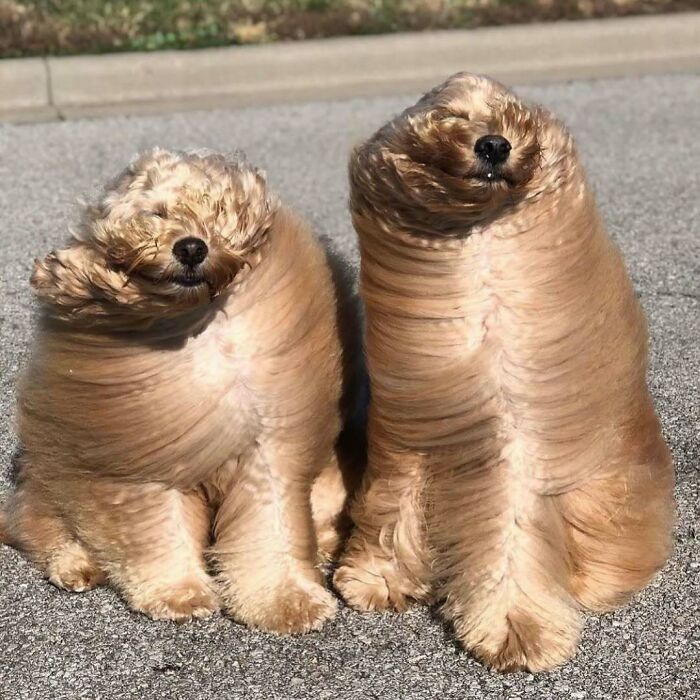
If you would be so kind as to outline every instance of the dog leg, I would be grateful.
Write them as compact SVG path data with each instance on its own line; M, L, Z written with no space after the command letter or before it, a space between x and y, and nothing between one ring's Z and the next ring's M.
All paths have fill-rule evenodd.
M370 443L369 467L363 486L351 513L355 527L334 577L334 584L348 604L357 609L365 611L392 609L400 611L407 609L410 600L426 601L430 592L430 578L426 563L424 521L421 504L423 484L423 458L418 454L392 452L379 445Z
M13 495L4 507L8 543L25 552L45 574L52 584L67 591L81 592L91 589L104 582L104 574L85 547L73 537L56 508L51 505L49 496L27 486L22 486Z
M667 560L672 547L672 534L674 517L672 496L673 480L672 463L662 444L663 454L653 455L651 460L609 468L580 487L559 497L558 506L567 524L574 564L570 585L572 593L582 606L594 612L605 612L621 606L635 593L642 589Z
M295 465L287 447L270 444L257 446L254 451L240 459L236 475L222 501L215 520L215 543L211 554L218 566L224 604L233 617L250 626L279 634L297 634L319 629L336 611L336 600L324 586L323 576L317 565L317 545L311 513L311 486L313 475L308 473L308 466Z
M533 672L547 670L566 662L575 651L582 624L576 604L568 592L569 558L567 552L564 520L556 510L554 497L539 493L524 467L516 468L523 458L518 449L490 456L486 453L459 468L459 455L443 461L431 484L429 533L435 551L434 568L438 596L445 601L441 611L452 624L456 635L465 647L486 664L500 671L529 670Z
M205 571L204 553L209 541L209 508L199 492L184 493L158 485L137 485L109 482L87 482L81 485L73 484L70 489L72 513L81 537L96 555L105 571L110 582L120 590L131 607L155 619L182 621L195 617L207 617L219 608L213 582Z
M348 492L343 475L339 467L337 454L334 452L331 460L314 481L311 492L311 501L313 521L317 540L319 561L325 563L332 561L338 556L351 525L347 508Z

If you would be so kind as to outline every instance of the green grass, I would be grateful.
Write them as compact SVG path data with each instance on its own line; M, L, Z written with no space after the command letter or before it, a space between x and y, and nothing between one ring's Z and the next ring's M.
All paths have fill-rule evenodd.
M94 53L130 50L151 50L255 43L345 35L433 29L475 27L484 25L660 12L700 8L700 0L140 0L0 0L0 57Z

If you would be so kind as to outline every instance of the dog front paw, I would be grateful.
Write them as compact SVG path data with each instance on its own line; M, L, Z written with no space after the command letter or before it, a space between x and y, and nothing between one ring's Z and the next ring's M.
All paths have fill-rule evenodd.
M193 618L207 618L219 610L219 600L217 594L209 584L200 580L194 579L175 583L169 586L160 586L150 589L146 589L131 597L131 607L155 620L170 620L178 622L183 622Z
M537 620L531 623L519 629L509 628L506 634L502 634L497 624L477 638L473 632L466 634L456 627L455 632L461 644L478 659L489 667L504 673L527 671L534 673L552 670L568 661L575 654L579 635L579 628L565 627L552 633L537 627Z
M333 595L320 584L305 580L297 582L291 582L267 592L260 592L256 597L246 600L234 595L227 609L234 618L253 628L280 635L297 635L321 629L325 622L333 617L337 609L337 602Z
M57 587L72 592L85 592L103 583L105 579L104 574L84 548L77 542L71 542L54 555L48 565L46 573L50 582Z
M344 564L336 570L333 580L335 586L345 601L354 609L365 612L391 610L402 612L408 608L413 600L419 600L425 598L425 592L419 590L402 577L390 563L373 559L360 563L355 562Z

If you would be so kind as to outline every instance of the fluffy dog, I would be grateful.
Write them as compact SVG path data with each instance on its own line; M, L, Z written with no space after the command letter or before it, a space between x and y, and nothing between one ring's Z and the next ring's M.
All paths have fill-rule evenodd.
M156 150L141 157L106 187L102 197L88 206L69 246L36 263L32 283L43 309L32 357L19 392L18 431L22 449L17 488L5 509L4 538L28 554L57 586L79 592L106 581L119 589L132 608L153 617L179 620L209 615L220 606L244 623L277 633L299 633L318 628L336 611L335 599L325 588L317 557L317 540L329 554L338 543L337 523L346 497L335 448L340 428L343 361L335 290L325 254L304 225L268 192L263 175L243 162L208 153L174 153ZM211 578L204 563L209 541L216 578Z
M371 384L368 472L353 513L357 526L334 580L347 602L362 610L406 607L407 600L444 600L443 611L463 644L486 663L500 670L552 668L573 655L581 626L580 608L603 612L620 605L649 580L669 555L673 518L672 465L646 385L646 323L618 251L605 232L571 137L564 126L542 108L526 105L500 85L482 77L459 73L385 126L355 152L350 165L352 215L362 248L361 294L366 304L368 361Z

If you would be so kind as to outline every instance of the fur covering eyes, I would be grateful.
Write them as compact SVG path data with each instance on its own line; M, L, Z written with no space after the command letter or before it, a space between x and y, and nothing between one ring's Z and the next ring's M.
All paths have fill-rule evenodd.
M350 162L351 210L361 249L361 294L366 305L366 349L371 382L368 474L352 512L357 525L334 579L344 599L359 610L405 609L411 601L438 602L462 644L485 663L499 670L547 670L574 655L582 624L581 610L606 611L621 605L650 580L670 554L674 514L672 463L646 386L647 326L620 254L606 233L568 130L543 108L525 103L503 86L479 75L457 74L390 122L354 152Z
M342 427L351 420L362 373L360 339L349 289L331 266L329 256L303 222L268 192L263 174L243 161L209 153L174 153L158 150L143 155L107 186L100 198L88 205L69 245L38 262L31 282L42 306L30 359L18 393L18 435L22 448L17 488L0 510L0 538L25 552L55 586L74 592L105 584L116 587L130 607L154 619L183 620L211 615L219 609L245 624L278 634L296 634L318 629L335 613L337 599L327 590L320 565L335 557L347 528L346 499L362 470L361 439Z

